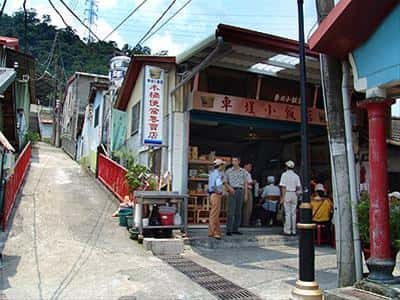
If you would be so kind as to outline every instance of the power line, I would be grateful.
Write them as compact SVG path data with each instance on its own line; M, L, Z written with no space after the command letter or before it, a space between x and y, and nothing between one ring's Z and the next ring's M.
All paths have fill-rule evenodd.
M5 8L5 6L7 2L7 0L4 0L0 11L0 18L2 16Z
M62 15L57 9L54 4L53 4L51 0L48 0L50 4L57 14L61 19L66 27L70 27L65 20Z
M72 11L70 7L66 4L64 0L59 0L70 13L91 33L98 41L102 41L101 40L87 25L76 15L74 11Z
M147 0L143 0L133 11L129 14L108 34L102 39L105 40L115 32L119 27L135 13Z
M178 10L169 18L161 25L152 33L144 40L143 39L143 43L150 39L153 36L166 25L178 14L188 5L189 5L192 0L189 0Z
M70 2L70 6L72 10L75 10L77 7L79 3L79 0L71 0Z
M48 69L50 65L53 60L55 50L58 36L59 32L60 31L57 31L54 39L53 42L51 50L49 54L49 56L45 63L45 68L42 75L35 80L38 81L42 79L46 76L46 73L48 73Z
M161 14L161 15L156 21L145 34L139 41L135 46L140 45L142 42L147 36L161 20L165 15L172 7L175 4L176 0L173 0L166 10Z

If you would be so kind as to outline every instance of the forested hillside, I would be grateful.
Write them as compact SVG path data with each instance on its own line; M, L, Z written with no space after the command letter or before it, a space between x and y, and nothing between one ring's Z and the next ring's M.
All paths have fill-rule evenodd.
M128 54L137 53L150 53L150 49L146 47L137 47L133 50L128 44L122 48L122 52L118 48L115 42L109 42L101 41L88 44L83 41L70 27L59 29L52 25L50 16L46 15L42 16L38 15L34 9L27 12L27 26L25 31L24 15L24 11L19 11L10 16L5 14L0 19L0 35L19 38L20 44L20 51L25 52L25 33L26 31L26 51L37 60L36 67L38 75L41 75L47 67L48 72L52 74L55 64L58 67L60 74L63 74L63 80L71 75L76 71L104 74L108 74L108 61L115 55L120 54L124 52ZM54 41L57 34L56 43ZM54 43L54 52L52 50Z

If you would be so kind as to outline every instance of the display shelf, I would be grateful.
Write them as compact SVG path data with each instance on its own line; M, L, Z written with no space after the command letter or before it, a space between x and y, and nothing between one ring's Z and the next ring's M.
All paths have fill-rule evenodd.
M154 226L151 225L147 226L143 226L143 229L179 229L183 226L181 225L164 225Z
M208 197L208 193L189 193L189 197Z
M198 164L202 165L200 164L205 165L213 165L213 162L212 161L204 160L189 160L189 164Z
M189 177L189 181L193 181L204 182L208 182L208 178L196 177Z

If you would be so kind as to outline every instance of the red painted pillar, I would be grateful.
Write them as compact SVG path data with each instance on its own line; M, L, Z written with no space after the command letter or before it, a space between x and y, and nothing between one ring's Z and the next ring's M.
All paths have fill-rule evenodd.
M370 209L369 213L370 221L370 246L371 256L367 262L370 272L369 279L374 281L385 282L393 280L392 272L395 264L391 254L391 242L389 220L388 180L387 167L386 123L387 109L392 103L392 99L388 100L366 100L359 105L368 111L369 135L369 165L370 169L369 192Z

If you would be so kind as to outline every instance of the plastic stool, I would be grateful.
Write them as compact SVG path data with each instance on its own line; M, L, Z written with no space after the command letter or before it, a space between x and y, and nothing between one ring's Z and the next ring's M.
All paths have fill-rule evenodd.
M332 225L331 238L331 246L332 248L336 248L336 242L335 231L335 227L336 226Z
M316 245L319 246L323 244L331 242L328 236L328 234L322 234L322 232L324 229L326 233L327 227L327 226L323 224L317 224L316 229L316 234L317 236L315 242Z

